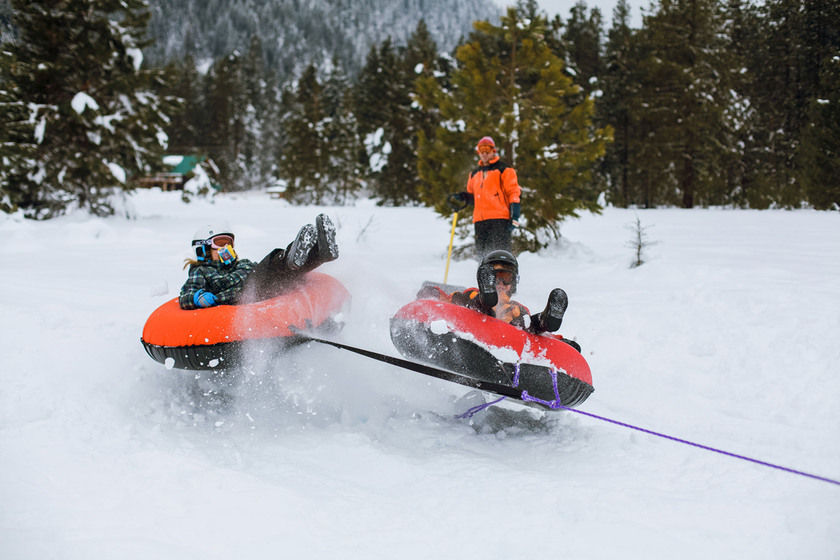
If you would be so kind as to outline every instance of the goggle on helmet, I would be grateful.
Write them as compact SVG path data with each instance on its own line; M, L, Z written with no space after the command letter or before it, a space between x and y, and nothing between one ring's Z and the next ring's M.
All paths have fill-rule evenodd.
M480 265L490 265L493 269L497 281L501 281L505 284L511 286L511 294L516 292L519 279L518 268L518 262L512 253L504 250L497 250L489 253L482 259Z
M220 224L204 226L195 232L191 245L194 251L196 258L199 262L203 262L209 259L211 255L211 250L213 247L213 239L222 235L230 237L231 245L236 237L231 231L231 228L225 223Z

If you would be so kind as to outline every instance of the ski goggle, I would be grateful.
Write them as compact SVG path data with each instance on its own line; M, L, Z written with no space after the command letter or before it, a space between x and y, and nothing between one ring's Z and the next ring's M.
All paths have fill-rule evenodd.
M228 245L233 245L234 240L231 236L225 235L220 235L213 237L210 241L211 247L214 249L220 249Z
M496 282L508 286L513 285L516 279L516 275L512 272L508 270L496 270L495 273Z
M479 145L477 149L478 153L483 154L487 154L495 152L495 148L491 145L487 144L481 144L483 145Z

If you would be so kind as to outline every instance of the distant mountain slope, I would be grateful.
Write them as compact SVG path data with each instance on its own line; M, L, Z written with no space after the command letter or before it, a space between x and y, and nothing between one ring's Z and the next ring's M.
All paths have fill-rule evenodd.
M449 53L472 28L472 22L479 19L496 20L501 12L495 3L484 0L149 0L153 13L149 33L156 42L146 55L155 63L181 58L188 53L197 60L222 57L234 51L246 52L255 34L261 39L267 65L278 72L281 77L296 73L312 61L320 65L334 58L351 74L362 66L371 45L380 42L389 36L398 44L403 44L416 28L419 21L424 19L440 50Z

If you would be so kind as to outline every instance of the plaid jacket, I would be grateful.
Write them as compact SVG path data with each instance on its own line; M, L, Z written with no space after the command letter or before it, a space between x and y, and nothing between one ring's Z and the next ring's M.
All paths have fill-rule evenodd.
M182 309L197 309L193 299L195 294L202 289L212 293L217 297L217 304L234 304L237 297L244 288L246 279L254 269L255 263L246 259L238 259L231 265L224 265L218 261L210 261L190 266L188 279L182 287L179 296L179 304Z

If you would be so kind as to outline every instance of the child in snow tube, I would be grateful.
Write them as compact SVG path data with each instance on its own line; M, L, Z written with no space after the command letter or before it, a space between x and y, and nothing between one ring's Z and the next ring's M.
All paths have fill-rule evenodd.
M284 249L275 249L258 263L238 257L234 249L235 236L226 224L222 224L200 228L193 236L192 245L196 259L186 259L185 268L189 267L189 277L180 290L179 304L182 309L188 310L225 304L230 305L258 302L273 298L288 290L306 273L338 257L335 226L326 214L316 216L315 225L307 224L303 226L293 241Z
M477 272L478 287L454 293L450 296L438 288L431 286L425 287L418 293L418 297L430 297L460 305L509 323L530 333L555 332L560 328L568 303L568 296L562 288L555 288L550 292L545 310L532 315L527 307L512 299L519 281L518 262L511 252L503 250L489 252L480 262ZM563 340L580 351L580 347L575 341Z

